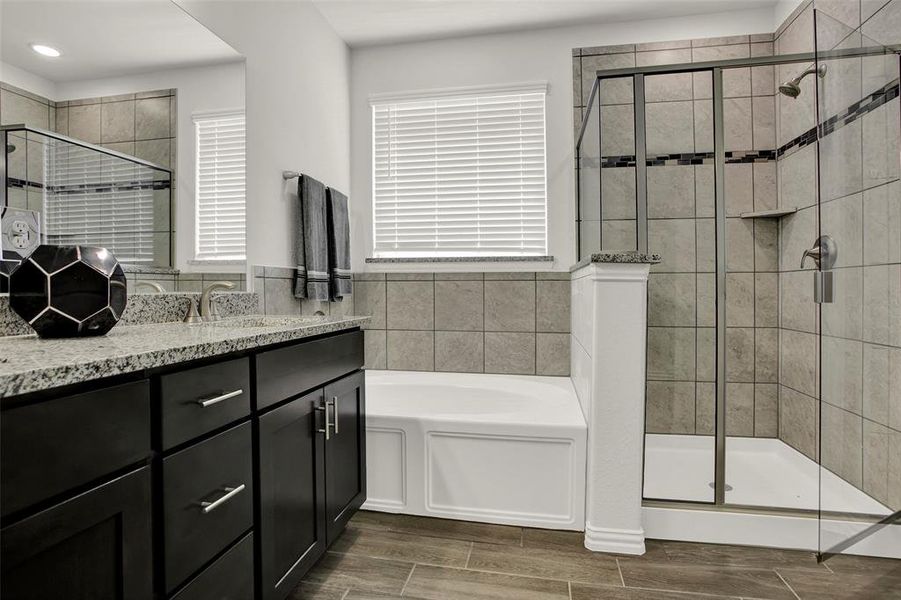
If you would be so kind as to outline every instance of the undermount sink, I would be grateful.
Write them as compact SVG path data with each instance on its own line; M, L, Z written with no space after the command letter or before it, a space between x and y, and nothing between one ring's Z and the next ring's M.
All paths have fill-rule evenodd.
M228 318L218 321L203 323L206 325L231 328L250 328L283 327L300 326L313 324L321 321L324 317L316 316L272 316L248 315L248 316Z

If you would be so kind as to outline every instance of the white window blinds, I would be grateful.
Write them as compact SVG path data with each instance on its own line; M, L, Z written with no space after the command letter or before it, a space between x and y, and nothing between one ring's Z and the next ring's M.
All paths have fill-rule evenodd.
M245 260L245 119L243 111L204 115L195 115L196 149L196 182L195 199L196 205L195 260Z
M45 232L47 243L65 245L92 245L105 247L114 253L120 262L147 264L158 262L161 255L168 261L169 248L154 248L154 231L168 232L169 190L169 174L120 158L77 145L48 139L44 144L29 142L29 149L43 148L45 181L44 206ZM160 215L165 216L163 224L154 224Z
M373 145L374 253L378 256L486 256L541 255L546 253L546 209L545 88L534 88L372 103Z

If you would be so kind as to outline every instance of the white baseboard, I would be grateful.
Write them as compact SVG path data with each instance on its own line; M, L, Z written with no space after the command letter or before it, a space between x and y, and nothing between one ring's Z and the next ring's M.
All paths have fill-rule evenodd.
M585 547L591 551L636 555L643 555L645 551L645 534L643 529L628 530L601 528L592 527L590 523L586 523L585 532Z

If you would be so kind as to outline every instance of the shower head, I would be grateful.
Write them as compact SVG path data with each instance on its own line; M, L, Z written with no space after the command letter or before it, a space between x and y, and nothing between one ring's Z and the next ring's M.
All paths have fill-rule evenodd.
M779 85L778 89L780 93L791 98L796 98L801 94L800 83L807 75L815 73L820 77L825 77L827 70L826 64L824 64L817 67L813 67L806 70L795 78Z

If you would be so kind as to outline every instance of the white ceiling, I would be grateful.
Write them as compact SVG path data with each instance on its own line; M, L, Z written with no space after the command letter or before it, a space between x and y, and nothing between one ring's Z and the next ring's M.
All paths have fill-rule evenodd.
M169 69L241 60L240 54L169 0L1 0L0 5L0 60L54 82L80 81ZM62 57L51 59L38 55L29 48L30 43L41 43L55 47L62 52Z
M614 22L693 15L756 8L773 8L779 0L313 0L323 15L342 38L351 46L361 46L450 37L483 33L529 29L587 23Z

